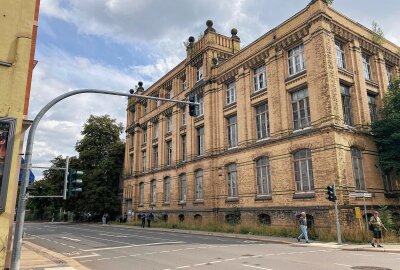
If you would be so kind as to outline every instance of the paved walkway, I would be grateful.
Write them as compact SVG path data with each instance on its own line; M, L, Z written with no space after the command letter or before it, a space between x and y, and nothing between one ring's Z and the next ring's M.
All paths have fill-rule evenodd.
M48 269L55 270L89 270L74 260L63 255L44 248L25 240L24 239L22 247L21 262L20 269L28 270L44 270Z

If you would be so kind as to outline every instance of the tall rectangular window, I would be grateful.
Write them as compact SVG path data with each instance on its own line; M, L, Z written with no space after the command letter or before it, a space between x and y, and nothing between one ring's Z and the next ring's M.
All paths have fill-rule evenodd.
M147 105L148 107L147 102L143 104L143 115L144 117L147 113Z
M392 73L392 67L389 65L385 65L386 69L386 73L388 84L389 84L391 80L392 75L391 71Z
M172 99L173 95L173 90L171 89L167 89L167 97L168 99Z
M195 172L195 186L196 200L202 200L203 198L203 170L200 169Z
M314 186L312 166L311 153L311 149L303 149L294 153L294 169L295 177L296 191L301 192L314 191Z
M186 106L184 106L181 111L181 125L184 126L186 125Z
M155 205L157 200L157 196L156 181L154 178L151 182L151 194L150 192L151 198L151 204Z
M187 190L186 185L186 176L185 174L181 174L179 177L179 201L182 202L186 202L186 194Z
M167 165L171 165L172 161L172 141L168 141L166 144L167 152Z
M257 186L257 194L260 195L266 195L271 194L271 183L270 168L269 159L264 156L259 158L256 161L256 166Z
M139 205L144 205L144 184L142 181L139 185Z
M145 172L146 170L146 151L142 151L142 172Z
M196 106L196 114L198 117L203 115L204 113L204 99L202 95L200 94L195 94L195 101L199 103L199 106Z
M236 100L235 86L235 82L232 82L227 84L226 97L226 104L230 104L235 102Z
M181 159L182 161L186 161L186 134L185 134L181 136Z
M237 171L236 164L234 163L227 166L227 175L228 193L228 197L236 197L238 196L237 179Z
M256 124L257 138L258 140L268 138L269 136L269 121L268 108L268 104L267 102L262 104L255 107L256 117Z
M147 128L143 128L143 144L147 142Z
M182 91L185 91L187 87L186 76L185 76L181 78L181 85Z
M129 157L130 155L130 175L133 175L134 171L134 154L130 154Z
M158 164L158 145L157 145L153 147L153 169L157 168Z
M340 83L341 96L342 102L343 116L345 125L351 126L352 124L352 115L351 96L351 88L345 85L341 84Z
M228 144L228 148L236 147L238 143L237 140L237 117L236 115L227 118L227 130Z
M156 108L157 108L161 106L161 100L157 99L155 102L156 104ZM159 94L158 94L154 97L159 97Z
M288 62L289 76L295 75L296 74L306 69L304 57L304 49L303 44L300 45L288 51Z
M292 93L291 97L292 101L291 100L292 105L293 117L293 125L295 130L304 128L310 126L311 122L310 115L310 109L309 104L308 89L306 88L299 91Z
M364 78L368 80L372 80L371 71L370 61L370 57L368 55L362 54L362 61L364 69Z
M266 88L266 78L265 65L264 65L253 70L253 78L254 92L256 92Z
M169 203L170 201L170 177L165 177L164 180L164 203Z
M371 122L376 121L377 119L377 111L376 100L376 96L371 94L368 94L368 103L370 115Z
M353 166L353 174L355 181L355 189L358 190L364 191L366 190L363 170L362 155L361 150L353 147L351 149L352 162Z
M153 125L153 139L154 139L158 138L159 132L159 127L158 122L154 122Z
M336 40L335 42L336 54L336 60L338 68L345 69L346 69L345 53L344 44Z
M171 132L172 130L172 116L170 115L168 115L166 119L167 121L167 132Z
M197 154L200 155L204 155L204 127L199 127L201 128L197 128Z
M200 81L203 77L203 66L201 65L202 66L197 66L196 69L196 82Z

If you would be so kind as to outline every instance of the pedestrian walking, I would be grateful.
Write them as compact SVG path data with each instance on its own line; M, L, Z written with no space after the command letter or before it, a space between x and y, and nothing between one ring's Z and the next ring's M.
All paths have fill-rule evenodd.
M379 217L379 213L378 211L374 211L374 215L370 218L369 225L370 225L370 229L373 233L373 238L371 242L371 246L375 247L375 245L382 248L383 246L380 244L382 236L382 229L383 229L387 230Z
M149 228L152 220L153 220L154 216L151 212L146 215L146 218L148 225Z
M309 243L307 228L307 221L306 214L305 212L301 212L300 218L299 218L301 234L297 237L298 242L300 242L300 239L304 238L307 244L308 243Z
M105 225L106 225L106 215L103 215L102 220L102 224Z
M141 215L141 222L142 220L141 227L144 228L145 228L146 216L145 212L144 214L143 212Z

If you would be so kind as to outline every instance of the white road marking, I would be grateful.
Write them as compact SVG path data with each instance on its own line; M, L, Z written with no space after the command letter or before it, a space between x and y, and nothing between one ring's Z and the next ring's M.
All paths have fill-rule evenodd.
M92 257L96 257L101 255L94 253L90 255L77 256L73 257L70 258L76 259L85 258Z
M128 256L123 255L125 256L119 256L113 257L113 259L124 258Z
M108 234L100 233L102 234L98 234L100 235L114 237L125 238L130 236L127 235L116 235Z
M68 247L76 249L75 248L77 247L72 246L68 246Z
M65 237L60 237L60 238L75 242L80 242L81 240L73 238Z
M177 242L165 242L151 243L145 244L133 245L121 246L113 247L97 248L93 249L83 250L81 251L93 251L106 250L119 249L135 247L148 246L160 245L167 244L183 244L186 242L179 241Z
M188 268L191 266L189 265L185 265L187 266L176 267L176 269L179 269Z
M88 262L92 262L94 260L84 260L80 261L81 263Z
M104 260L108 260L112 258L100 258L102 259L98 259L98 261Z
M335 265L347 267L351 268L353 266L349 265L342 264L336 263L334 263Z
M269 270L273 270L269 268L258 267L260 266L254 266L245 264L241 264L244 266L257 269Z
M197 264L192 265L194 266L202 266L208 264L206 263L199 263Z

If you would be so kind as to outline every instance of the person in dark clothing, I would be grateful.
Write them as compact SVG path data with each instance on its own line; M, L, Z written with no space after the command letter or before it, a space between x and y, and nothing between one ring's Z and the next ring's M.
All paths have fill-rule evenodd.
M146 215L147 224L148 222L148 227L150 227L151 221L152 221L154 217L152 213L151 212Z
M142 213L141 216L141 222L142 220L141 227L144 228L145 226L146 218L146 214L144 213Z

